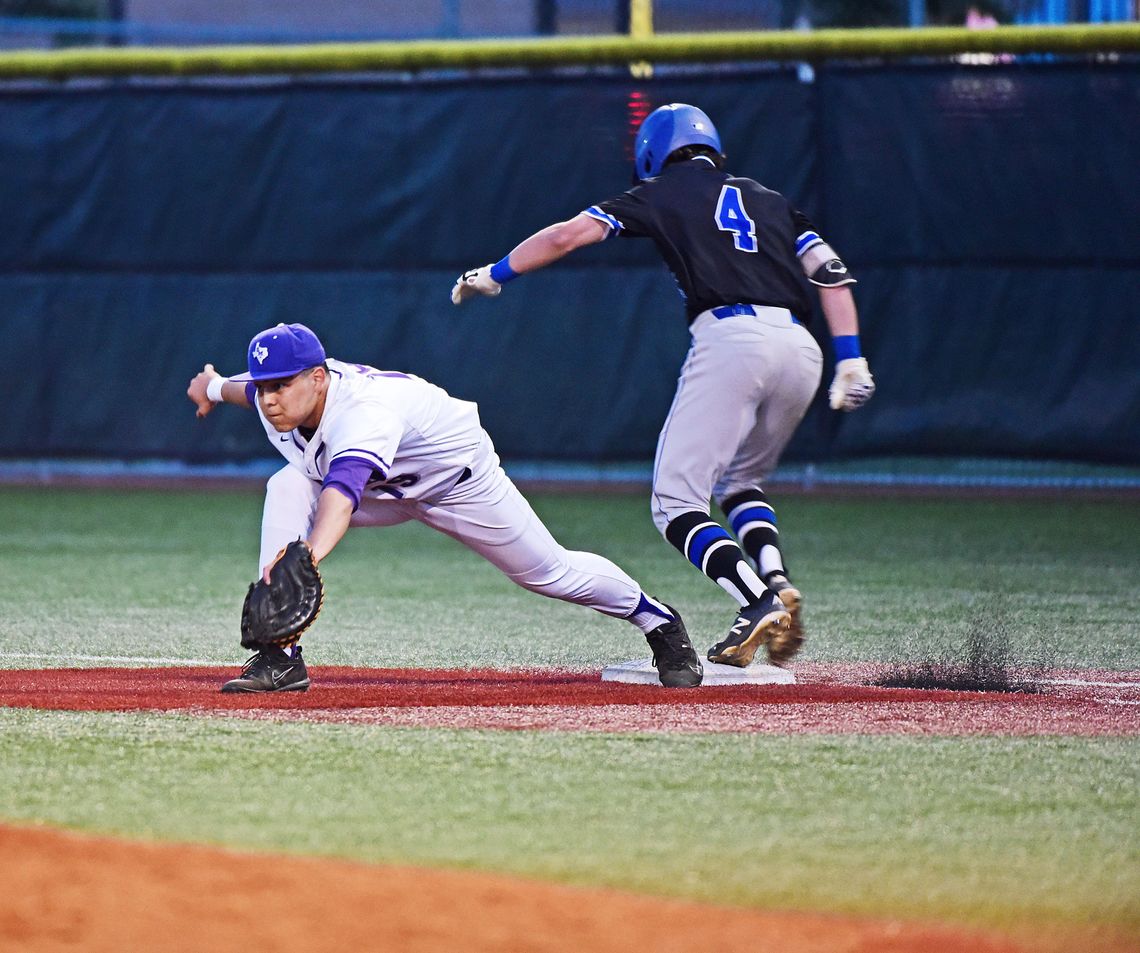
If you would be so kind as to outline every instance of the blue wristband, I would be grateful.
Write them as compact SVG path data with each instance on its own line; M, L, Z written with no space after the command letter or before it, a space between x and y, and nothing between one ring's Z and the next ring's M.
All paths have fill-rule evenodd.
M858 334L838 336L833 338L833 343L835 358L836 362L848 359L857 358L861 357L860 339Z
M503 284L519 276L511 267L509 263L509 254L498 262L492 265L489 273L491 278L500 284Z

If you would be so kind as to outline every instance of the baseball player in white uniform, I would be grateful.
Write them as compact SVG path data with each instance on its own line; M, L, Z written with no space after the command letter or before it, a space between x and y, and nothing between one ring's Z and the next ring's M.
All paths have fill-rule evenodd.
M456 539L488 560L516 584L546 596L580 604L634 624L648 639L662 684L673 687L700 685L702 668L678 612L646 595L638 583L611 561L592 553L569 551L557 542L501 467L490 437L481 426L476 404L451 397L442 388L413 375L328 359L317 336L302 324L279 325L255 335L248 348L248 373L226 379L209 364L190 381L187 394L203 418L220 402L255 408L269 440L288 463L268 480L263 513L259 566L264 575L277 554L293 540L306 539L318 564L338 543L350 526L385 526L416 519ZM305 690L310 684L299 645L261 650L248 661L241 677L226 683L222 691Z

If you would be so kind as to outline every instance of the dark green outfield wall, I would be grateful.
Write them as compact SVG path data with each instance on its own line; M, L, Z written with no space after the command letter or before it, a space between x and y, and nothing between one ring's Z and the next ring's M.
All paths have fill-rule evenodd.
M197 423L183 388L206 360L235 373L251 334L277 321L304 321L323 335L332 356L417 372L478 403L501 451L513 458L636 460L650 458L688 339L674 285L646 242L610 241L508 287L500 299L455 310L447 294L459 269L498 258L532 231L626 187L632 99L698 102L717 121L732 168L796 198L858 274L865 347L881 389L867 409L843 420L817 405L789 453L807 459L875 453L1017 455L1137 462L1140 454L1140 65L1023 63L984 68L951 65L826 68L804 85L791 69L649 80L585 78L392 84L344 80L130 83L0 88L0 377L8 419L7 455L165 457L204 461L271 454L254 421L234 411Z

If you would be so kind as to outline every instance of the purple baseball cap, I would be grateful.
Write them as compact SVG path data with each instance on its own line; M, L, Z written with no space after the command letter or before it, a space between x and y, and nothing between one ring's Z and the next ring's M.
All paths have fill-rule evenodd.
M326 354L322 344L313 331L301 324L279 324L257 334L251 341L248 348L248 373L234 376L230 380L241 382L271 380L291 377L307 369L325 363Z

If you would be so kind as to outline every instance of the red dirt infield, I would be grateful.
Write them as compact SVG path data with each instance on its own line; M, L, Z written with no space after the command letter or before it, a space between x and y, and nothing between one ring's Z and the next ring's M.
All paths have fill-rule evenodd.
M497 874L362 864L342 860L245 853L198 845L145 843L64 831L0 826L0 949L29 953L150 953L191 953L262 950L298 953L365 951L372 953L476 953L707 953L996 953L1070 953L1075 950L1124 953L1134 949L1129 938L1111 930L1081 928L1010 937L984 931L902 920L728 908L597 888L571 887Z
M597 672L465 669L447 670L381 669L312 666L313 689L274 695L221 695L217 687L237 670L207 667L0 670L0 706L92 711L178 711L199 714L430 727L620 731L732 731L782 733L1134 735L1140 733L1140 676L1136 673L1094 671L1049 673L1037 694L881 688L868 684L875 672L871 666L804 664L796 668L798 685L706 686L696 689L663 689L657 686L602 682Z

